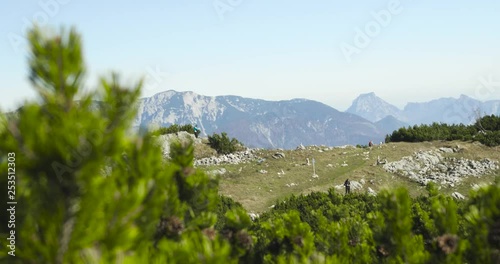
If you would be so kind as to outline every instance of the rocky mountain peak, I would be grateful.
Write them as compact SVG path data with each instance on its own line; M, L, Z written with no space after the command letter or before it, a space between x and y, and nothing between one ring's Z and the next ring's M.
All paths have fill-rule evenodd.
M373 122L376 122L380 120L389 115L391 115L397 118L401 118L401 110L395 106L388 103L379 97L373 92L361 94L354 100L352 104L346 112L352 113L360 116Z

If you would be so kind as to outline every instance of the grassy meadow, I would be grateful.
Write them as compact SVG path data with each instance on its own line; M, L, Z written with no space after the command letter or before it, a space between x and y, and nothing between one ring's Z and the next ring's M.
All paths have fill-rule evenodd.
M346 179L359 182L364 181L363 188L359 190L350 190L356 192L365 192L370 188L377 192L383 189L397 188L403 186L407 188L411 195L418 195L424 191L426 187L409 180L405 177L386 172L381 165L376 165L377 158L385 159L389 162L399 160L405 156L410 156L415 152L420 150L425 151L445 147L453 147L460 146L462 151L455 153L442 153L443 157L452 157L479 160L485 158L500 160L500 153L498 147L487 147L478 143L455 141L448 142L434 141L432 142L408 143L402 142L377 145L370 148L334 148L322 146L306 146L306 150L260 150L258 156L262 159L236 165L228 164L212 166L205 166L199 167L207 171L224 168L228 171L220 177L220 194L228 196L241 203L248 211L257 213L265 211L277 201L291 195L306 195L311 192L326 191L330 188L343 184ZM492 182L498 171L479 177L469 177L454 187L443 186L441 190L447 194L457 191L466 196L474 183L478 184ZM197 147L197 157L206 156L211 153L204 144ZM285 153L285 158L275 159L272 155L278 152ZM312 161L313 157L315 161L315 167L317 178L313 177L313 170ZM338 188L338 192L344 193L344 188ZM308 157L311 165L305 164ZM262 169L268 173L261 173Z

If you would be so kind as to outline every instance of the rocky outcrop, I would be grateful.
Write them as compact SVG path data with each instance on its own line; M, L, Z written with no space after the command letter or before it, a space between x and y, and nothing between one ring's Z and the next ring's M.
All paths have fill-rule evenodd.
M194 163L195 166L205 166L225 164L236 164L245 163L254 160L258 160L259 158L256 154L260 149L246 149L246 150L228 154L209 157L195 160ZM163 157L166 159L170 159L170 144L174 141L179 141L184 144L192 142L196 145L194 146L203 144L201 138L196 138L194 135L187 132L181 131L181 132L163 135L158 136L158 141L162 148L163 152ZM277 152L275 158L284 158L285 154L281 152ZM214 172L214 174L224 174L225 173Z
M189 143L187 142L192 142L195 144L202 144L202 142L201 138L196 138L194 135L184 131L181 131L181 132L157 136L159 144L161 145L163 152L163 156L166 160L170 158L170 146L171 142L177 140L184 144Z
M259 149L246 149L248 150L228 154L224 155L216 156L209 157L195 160L194 165L197 166L207 166L223 164L236 164L247 163L247 162L259 159L257 155Z
M479 177L491 171L499 168L498 162L490 159L472 160L463 158L443 157L441 153L449 153L457 151L440 149L439 150L421 151L416 152L411 156L403 157L401 160L387 163L383 167L386 171L407 177L412 180L425 185L430 181L444 185L449 184L452 188L456 184L461 182L465 178L470 176Z
M358 191L363 189L363 184L357 181L350 181L351 186L350 184L351 191ZM336 185L335 188L339 190L345 189L345 188L344 184L339 184L341 185Z

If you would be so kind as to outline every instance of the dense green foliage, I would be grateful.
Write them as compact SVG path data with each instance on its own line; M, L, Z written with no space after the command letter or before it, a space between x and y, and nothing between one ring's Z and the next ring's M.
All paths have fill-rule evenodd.
M306 196L292 197L276 204L273 210L262 215L252 230L259 234L255 254L261 258L274 258L276 253L286 256L287 249L293 248L294 242L300 240L304 247L310 243L314 243L315 252L307 255L309 260L317 259L319 253L335 263L371 263L375 262L390 263L498 263L500 256L500 185L491 186L472 193L470 201L456 202L450 197L439 194L435 185L429 184L428 195L415 198L411 198L406 190L385 191L376 196L365 194L352 194L345 196L338 194L331 188L328 193L312 193ZM296 214L301 217L290 222L287 231L279 230L279 222ZM273 223L276 233L283 232L288 238L272 238L278 234L268 234L267 225ZM303 233L297 235L293 230L304 224ZM308 230L312 231L313 237L308 235Z
M223 132L219 134L214 133L211 137L209 134L208 139L210 147L216 150L218 154L227 154L232 153L241 149L243 144L238 141L238 140L234 138L230 139L227 133Z
M135 114L133 107L140 93L141 82L131 88L122 85L116 75L101 80L100 89L95 93L81 95L80 103L74 104L73 98L82 88L81 76L85 71L80 55L79 36L73 31L61 37L45 37L35 29L30 36L33 54L30 60L33 84L40 92L42 104L28 103L20 110L17 118L6 119L3 115L0 121L0 169L5 173L12 162L7 159L10 153L15 153L16 199L15 229L1 225L0 238L3 242L15 230L15 257L8 254L11 249L1 246L0 262L9 263L500 263L500 183L472 192L468 201L459 203L439 193L434 185L428 185L428 196L411 198L406 190L383 191L377 196L358 194L341 195L331 189L326 193L312 193L306 196L291 196L253 222L242 206L229 198L218 195L218 181L193 167L193 145L171 144L171 160L163 160L161 150L151 135L128 136L126 132ZM104 102L103 107L96 111L91 109L91 101L97 97ZM9 216L1 213L2 223L8 223ZM5 205L8 197L2 194L1 203ZM1 177L0 182L4 186L8 177ZM59 76L57 82L50 80Z
M224 226L226 225L226 220L225 216L227 212L238 208L242 209L244 207L238 202L237 202L230 198L225 196L220 196L220 198L217 209L217 213L218 219L217 217L217 222L215 225L215 229L219 231L223 230Z
M419 142L437 140L444 140L449 141L456 140L469 141L471 140L480 142L488 146L496 146L500 145L500 116L490 115L478 119L475 124L466 126L462 124L453 125L434 123L430 125L422 125L405 128L406 127L401 128L386 136L385 142Z
M174 124L168 127L161 127L158 129L153 131L152 133L153 135L157 135L174 134L183 131L187 132L191 134L195 134L194 127L190 124L184 125L180 125Z

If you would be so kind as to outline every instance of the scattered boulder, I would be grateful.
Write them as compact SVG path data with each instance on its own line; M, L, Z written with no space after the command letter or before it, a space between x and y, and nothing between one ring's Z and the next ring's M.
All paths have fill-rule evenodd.
M459 146L461 145L457 145L454 147L443 147L439 148L440 151L444 153L454 153L461 152L465 149Z
M454 148L453 147L454 152L461 152L465 151L465 148L464 148L457 144Z
M216 169L208 172L209 174L214 175L223 175L228 171L224 168L219 168L221 169Z
M278 159L285 158L285 154L282 152L278 152L272 155L272 157L276 159Z
M477 191L478 190L481 188L488 186L488 185L492 183L487 184L489 183L482 182L484 183L475 184L477 183L471 185L472 189Z
M380 165L387 164L387 162L388 162L386 158L382 159L380 159L380 156L377 156L377 160L376 165Z
M262 169L258 171L260 172L259 173L263 174L267 174L269 172L267 171Z
M440 151L446 153L452 153L455 151L451 148L447 147L443 147L439 148Z
M453 192L451 196L457 200L461 200L466 199L464 198L466 197L461 194L457 192Z
M334 147L336 148L343 149L352 148L350 149L355 149L356 147L352 145L345 145L341 146Z
M350 185L351 191L356 190L360 190L364 187L363 186L360 182L354 181L350 181ZM334 188L340 190L344 190L345 188L344 184L342 184L334 186Z
M252 212L248 214L252 221L254 221L261 216L258 215L260 214L257 214Z
M372 188L368 187L368 194L371 195L376 196L377 194Z
M305 150L306 149L304 145L300 144L301 145L297 146L296 150Z
M363 186L360 182L354 181L350 181L351 185L350 184L351 190L360 190L364 187Z

